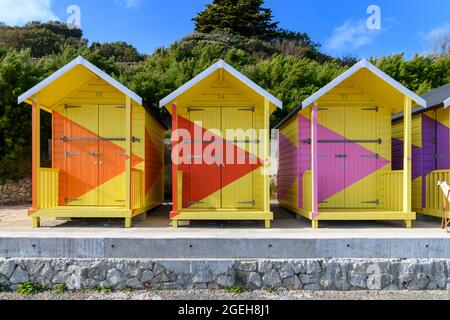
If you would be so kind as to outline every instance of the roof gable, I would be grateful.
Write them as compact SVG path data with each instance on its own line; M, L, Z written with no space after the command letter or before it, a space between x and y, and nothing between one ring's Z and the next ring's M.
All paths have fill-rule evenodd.
M404 95L409 97L419 105L425 108L427 107L427 103L424 99L420 97L398 82L383 72L372 64L367 60L363 59L351 68L332 81L324 87L305 100L304 100L302 104L302 109L307 107L319 99L330 91L337 86L354 75L360 70L365 69L369 71L373 74Z
M231 66L224 61L220 60L208 68L195 77L173 92L164 98L160 102L160 107L163 107L190 89L216 71L220 69L223 69L240 81L263 97L267 99L279 108L283 108L283 103L258 85L246 77L241 73Z
M82 57L80 56L75 59L57 71L29 90L18 97L18 103L21 103L29 99L35 95L49 85L57 81L63 76L78 66L82 66L91 72L95 75L111 85L119 91L132 99L136 102L142 105L142 98L119 82Z

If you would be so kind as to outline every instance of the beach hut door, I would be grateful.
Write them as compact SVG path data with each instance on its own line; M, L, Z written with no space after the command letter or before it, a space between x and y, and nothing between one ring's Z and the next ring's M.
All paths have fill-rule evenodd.
M125 206L125 163L126 159L125 148L125 109L120 106L113 106L83 105L81 106L66 106L66 135L60 138L65 142L66 176L66 191L65 204L71 206Z
M98 183L99 179L98 158L91 155L98 152L99 144L97 132L98 132L98 105L84 105L82 106L66 106L66 125L65 136L60 138L65 142L66 176L66 191L65 204L71 206L75 206L98 205Z

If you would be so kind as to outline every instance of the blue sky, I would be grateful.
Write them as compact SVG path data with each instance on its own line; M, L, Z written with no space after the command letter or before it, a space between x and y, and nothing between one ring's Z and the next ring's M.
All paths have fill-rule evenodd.
M426 53L429 46L430 39L437 35L450 34L450 0L444 0L310 0L266 0L266 6L272 8L276 21L280 21L280 27L307 33L316 41L322 43L322 50L331 55L339 56L350 54L359 58L405 52L409 59L415 52ZM0 0L0 21L15 25L20 25L29 20L42 20L57 19L64 22L68 19L67 8L71 5L78 5L81 10L81 23L84 34L90 41L126 41L137 47L141 52L152 53L155 48L169 45L192 31L194 26L191 20L210 0L32 0ZM381 11L381 30L367 30L366 21L370 15L366 12L369 5L377 5Z

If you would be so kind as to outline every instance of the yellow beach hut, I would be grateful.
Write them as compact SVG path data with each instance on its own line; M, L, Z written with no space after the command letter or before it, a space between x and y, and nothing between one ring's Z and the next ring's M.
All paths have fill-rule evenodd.
M427 101L429 107L425 110L420 108L413 109L412 122L412 209L418 213L438 217L443 217L443 194L438 184L439 181L450 183L450 110L446 104L446 100L450 93L450 83L444 85L422 95L421 97ZM393 137L392 141L393 167L399 170L403 169L403 163L400 161L403 156L403 138L401 133L403 130L403 114L394 116L393 122ZM446 218L450 218L448 212Z
M142 98L83 58L79 57L19 97L18 103L27 102L32 108L32 208L29 212L35 227L39 227L41 218L57 217L80 218L125 218L125 227L131 227L133 217L145 215L147 211L161 204L163 200L163 139L165 126L143 106ZM52 168L41 168L40 110L52 113Z
M278 178L278 196L280 205L311 220L313 228L317 228L321 220L403 220L409 228L417 215L411 210L411 107L417 104L423 107L427 106L426 101L412 92L378 69L366 60L362 60L337 78L307 99L277 126L279 130L279 148L280 158ZM406 115L404 128L402 132L405 148L403 160L404 170L392 170L391 137L391 116L403 111Z
M173 209L170 215L174 227L178 226L178 221L203 220L263 220L268 229L273 218L273 214L270 209L269 182L268 168L269 164L269 117L278 108L282 108L282 102L240 73L224 61L220 60L162 100L159 105L166 108L172 115L172 139L173 143L172 164L172 177Z

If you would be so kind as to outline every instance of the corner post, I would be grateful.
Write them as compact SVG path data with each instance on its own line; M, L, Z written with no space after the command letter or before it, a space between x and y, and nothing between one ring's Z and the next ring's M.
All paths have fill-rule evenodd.
M319 214L318 201L318 155L317 157L318 149L318 103L316 100L313 104L311 111L311 153L312 187L312 219L315 220ZM317 224L313 225L316 226Z
M175 217L178 213L179 206L178 201L179 194L178 193L178 164L172 153L172 200L173 206L171 214L171 218ZM178 128L178 118L177 107L176 103L172 103L172 150L175 150L178 143L178 138L176 132ZM175 220L173 226L177 228L178 224Z
M411 111L412 107L412 102L411 98L405 96L404 101L404 160L403 185L403 213L411 213L411 195L412 163L412 135L411 131L412 117ZM410 226L410 223L406 222L406 226Z
M32 102L32 211L35 211L39 209L39 181L40 159L40 107L35 99Z
M126 96L126 156L127 154L126 163L126 209L130 211L130 218L126 220L125 227L130 229L131 225L131 212L132 208L131 189L131 180L132 158L132 103L130 97Z
M264 155L264 211L267 215L270 211L270 154L270 150L269 146L270 140L270 102L267 98L264 101L264 151L263 149ZM267 222L266 225L267 228Z

